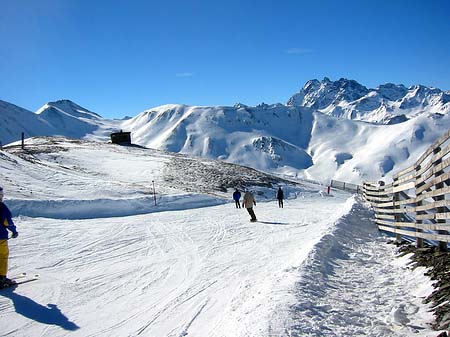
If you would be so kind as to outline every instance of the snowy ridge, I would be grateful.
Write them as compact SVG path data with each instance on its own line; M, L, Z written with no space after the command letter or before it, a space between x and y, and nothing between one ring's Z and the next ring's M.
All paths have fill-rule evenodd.
M28 200L8 199L8 205L11 211L18 216L41 217L60 219L88 219L97 218L120 217L166 211L176 211L204 207L208 207L226 203L225 199L205 195L184 193L185 194L162 196L158 196L155 205L153 196L127 199L103 199L103 198L91 200Z
M109 140L109 134L120 129L121 121L104 119L101 116L82 107L69 100L62 100L47 103L35 113L25 109L18 107L13 104L0 100L0 121L2 126L0 129L0 140L4 145L19 140L23 131L26 138L37 136L61 136L84 139L103 141Z
M26 132L27 137L42 134L53 134L55 131L51 125L37 115L28 110L22 108L10 103L0 100L0 140L4 146L5 145L13 141L19 140L21 136L21 132Z
M390 179L393 174L413 164L422 152L450 128L450 93L438 89L418 85L410 87L388 83L373 89L369 89L353 80L341 79L335 82L326 78L322 81L311 80L286 104L262 104L252 107L240 103L233 106L192 106L171 104L149 109L128 120L108 120L68 100L64 100L48 103L36 114L5 102L0 102L0 119L4 127L0 128L0 141L4 144L20 139L21 132L25 131L26 137L41 135L53 136L57 135L104 142L109 141L110 133L122 130L132 132L132 143L142 146L209 159L217 159L250 167L262 171L290 177L316 180L326 184L332 179L358 183L368 180Z
M172 105L162 106L142 113L134 118L124 122L123 128L132 132L134 142L143 146L187 154L207 158L219 159L273 172L283 172L307 168L312 165L312 160L309 154L305 151L310 137L312 125L312 110L304 108L288 107L279 104L248 107L241 104L234 107L202 107L179 105Z
M439 89L416 84L407 89L405 86L389 83L382 85L375 89L369 89L355 81L342 78L336 81L325 78L321 81L315 80L309 80L300 91L289 99L287 104L291 106L303 106L313 108L334 117L365 121L380 124L393 124L400 123L420 115L438 113L447 115L450 111L450 94Z

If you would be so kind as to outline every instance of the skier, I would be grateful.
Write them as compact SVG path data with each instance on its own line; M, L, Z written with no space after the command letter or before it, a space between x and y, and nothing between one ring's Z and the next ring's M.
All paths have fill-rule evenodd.
M277 193L277 196L279 208L283 208L284 206L283 201L284 197L284 193L282 189L281 188L280 186Z
M240 200L241 194L238 189L235 189L234 193L233 194L233 198L235 202L236 208L241 208L240 204Z
M18 238L18 233L14 224L11 217L11 213L7 206L3 202L3 198L4 194L2 186L0 188L0 288L3 286L7 286L15 284L15 282L6 277L8 268L9 249L8 246L8 230L12 232L12 238Z
M254 204L256 207L256 201L254 196L250 191L246 191L244 195L243 200L242 206L246 208L251 217L251 222L255 222L257 221L253 208Z

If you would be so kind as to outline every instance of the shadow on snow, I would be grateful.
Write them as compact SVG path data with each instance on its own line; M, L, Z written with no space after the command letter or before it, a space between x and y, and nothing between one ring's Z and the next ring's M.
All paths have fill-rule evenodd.
M16 313L20 314L30 319L44 324L61 326L62 329L73 331L79 329L79 327L68 319L55 304L48 304L44 306L25 296L15 293L13 286L8 289L4 289L0 294L1 295L12 300L15 308Z

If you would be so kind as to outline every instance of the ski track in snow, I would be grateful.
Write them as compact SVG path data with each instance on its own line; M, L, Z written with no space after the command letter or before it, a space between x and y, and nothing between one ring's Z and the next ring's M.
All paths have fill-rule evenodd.
M332 198L314 194L285 201L285 209L279 209L276 202L259 202L255 209L259 222L250 223L245 209L235 209L234 204L121 217L77 220L21 217L16 219L21 234L19 240L11 240L10 274L23 272L40 274L40 281L1 291L0 296L0 336L7 336L206 336L210 337L329 336L436 336L425 323L433 319L420 302L426 291L411 294L411 289L419 289L430 282L419 271L411 272L406 269L407 257L394 259L394 247L385 244L386 237L380 236L371 220L370 212L344 193L336 192Z
M41 274L41 280L29 286L22 286L0 298L0 334L7 336L181 336L187 334L197 336L261 336L266 333L270 310L277 301L277 294L272 291L274 282L285 277L291 278L308 254L314 243L318 241L340 215L346 197L327 198L317 197L286 201L286 208L280 211L275 202L258 204L255 210L261 222L250 224L246 210L235 209L233 204L181 211L164 212L126 217L78 220L62 220L23 217L17 220L21 234L20 241L11 241L10 273L28 272ZM14 296L22 296L43 309L48 302L60 315L48 314L53 321L50 325L25 308L19 316L14 309L20 301ZM312 213L310 208L318 203L324 207L320 214Z

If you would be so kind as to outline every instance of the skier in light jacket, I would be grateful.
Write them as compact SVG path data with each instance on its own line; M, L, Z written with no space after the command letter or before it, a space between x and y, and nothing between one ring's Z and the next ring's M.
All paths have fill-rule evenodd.
M250 191L246 191L244 195L243 200L242 206L246 208L251 217L251 220L249 220L253 222L257 221L256 216L253 210L253 206L256 206L256 200L254 196Z
M0 189L0 289L2 286L6 286L16 283L6 277L8 268L9 249L8 246L8 230L12 232L12 238L17 238L18 233L11 217L11 213L7 206L3 202L3 198L4 194L2 186Z

